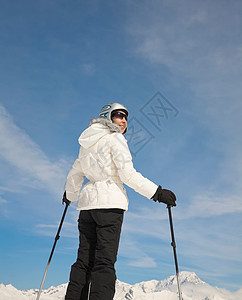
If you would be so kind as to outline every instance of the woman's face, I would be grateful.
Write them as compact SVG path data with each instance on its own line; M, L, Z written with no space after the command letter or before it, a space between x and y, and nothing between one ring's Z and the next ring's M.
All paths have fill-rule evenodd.
M113 123L115 123L120 126L122 134L123 134L127 127L127 120L125 119L125 115L126 116L124 112L120 110L121 111L117 111L119 114L118 113L116 117L114 113L114 116L112 118Z

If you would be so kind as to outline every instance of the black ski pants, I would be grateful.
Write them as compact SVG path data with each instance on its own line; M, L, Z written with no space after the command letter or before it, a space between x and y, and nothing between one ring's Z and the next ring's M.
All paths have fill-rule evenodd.
M113 300L115 292L116 273L114 266L115 262L116 262L124 210L118 209L95 209L93 210L85 210L80 212L78 223L79 233L79 246L77 260L71 267L70 280L67 289L65 300Z

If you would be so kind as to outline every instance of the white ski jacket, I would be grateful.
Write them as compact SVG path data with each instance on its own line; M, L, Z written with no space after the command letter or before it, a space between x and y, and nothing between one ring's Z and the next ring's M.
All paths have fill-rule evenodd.
M98 118L91 121L88 128L82 133L78 140L80 145L79 157L75 161L68 175L65 188L68 200L73 201L79 200L77 209L80 210L115 208L126 210L128 209L128 200L123 183L130 187L142 195L150 199L155 193L158 186L143 176L134 169L130 152L126 140L122 134L119 126L104 118ZM83 184L84 176L90 181L80 190Z

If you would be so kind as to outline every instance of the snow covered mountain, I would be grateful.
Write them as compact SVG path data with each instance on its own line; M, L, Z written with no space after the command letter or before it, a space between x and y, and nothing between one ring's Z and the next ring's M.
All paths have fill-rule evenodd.
M172 276L162 281L153 280L139 283L132 285L118 281L116 285L116 292L114 300L178 300L176 278L176 276ZM186 271L180 273L181 287L184 300L242 300L242 288L236 292L233 293L221 288L213 287L206 283L200 280L196 274L192 272L184 272ZM37 296L38 290L34 289L28 290L18 290L11 285L0 284L0 300L34 300ZM56 287L51 287L47 290L43 290L40 299L43 300L63 300L67 284L63 284Z

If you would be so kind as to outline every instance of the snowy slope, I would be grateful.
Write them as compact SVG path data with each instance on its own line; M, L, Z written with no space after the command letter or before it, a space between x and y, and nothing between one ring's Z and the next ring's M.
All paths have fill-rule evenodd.
M116 287L116 292L114 300L178 300L176 278L176 276L172 276L162 281L153 280L139 283L132 285L118 281ZM180 277L183 296L184 300L242 300L242 289L233 293L226 290L210 286L210 285L200 280L195 273L189 272L181 272ZM11 285L0 284L0 300L34 300L37 296L38 290L18 290ZM40 300L63 300L67 284L63 284L56 287L51 287L47 290L43 290L41 296Z

